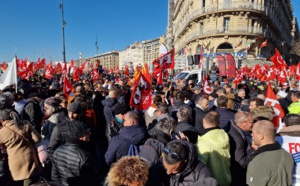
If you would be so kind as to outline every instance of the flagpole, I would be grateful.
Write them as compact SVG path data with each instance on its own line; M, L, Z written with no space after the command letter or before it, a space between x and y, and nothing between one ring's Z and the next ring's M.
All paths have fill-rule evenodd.
M66 22L64 20L64 15L63 4L63 0L61 0L60 8L62 15L62 30L63 44L63 53L62 51L63 55L63 62L66 63L66 59L65 44L65 32L64 27L66 26Z

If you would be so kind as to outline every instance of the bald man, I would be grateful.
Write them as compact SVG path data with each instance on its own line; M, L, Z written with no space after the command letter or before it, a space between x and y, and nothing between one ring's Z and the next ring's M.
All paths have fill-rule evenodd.
M257 185L271 186L278 185L283 186L287 186L292 185L292 173L294 165L294 161L290 154L283 149L281 147L279 143L275 141L275 129L273 123L266 120L262 120L255 123L252 130L252 137L255 145L259 146L258 150L253 154L253 157L248 166L247 171L247 184L250 186L259 186Z

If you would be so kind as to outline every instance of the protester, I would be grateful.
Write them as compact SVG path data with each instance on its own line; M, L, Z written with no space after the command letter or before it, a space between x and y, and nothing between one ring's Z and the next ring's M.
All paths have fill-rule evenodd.
M217 185L217 182L213 179L212 179L210 171L205 165L202 161L198 160L197 155L197 150L195 145L186 141L180 140L174 140L167 144L167 145L164 149L163 155L160 162L154 167L149 180L150 184L148 185L163 185L161 184L168 185L192 185L199 181L209 180L211 185Z
M138 157L131 157L127 156L122 158L114 164L112 166L107 176L105 185L108 186L144 186L146 183L148 179L148 173L149 175L148 166L146 162L146 161Z
M300 115L294 114L289 114L285 116L284 120L284 124L283 128L279 131L279 136L276 136L276 140L281 146L284 149L292 155L298 152L298 149L296 149L296 145L300 143ZM293 185L298 185L300 182L300 167L298 163L295 163L293 171L293 176L292 181L293 179ZM295 162L297 159L297 157L293 157Z
M124 127L119 131L119 135L113 138L105 154L105 159L107 164L110 166L122 157L128 155L128 152L131 144L134 145L142 145L147 140L148 136L147 130L145 126L141 125L141 118L139 113L135 111L130 111L125 114L123 121L123 125Z
M24 107L21 113L22 113L21 115L23 120L27 120L34 126L35 130L39 133L41 133L41 125L44 115L39 104L41 101L41 97L38 93L34 92L29 94L27 102L24 106Z
M247 169L247 183L249 186L266 185L270 186L277 185L285 186L292 185L292 173L294 165L294 161L290 154L280 147L279 143L275 141L275 131L274 124L269 121L263 120L255 123L252 134L253 140L255 145L259 146L258 150L254 152L254 153L250 162Z
M90 140L90 131L86 124L79 121L73 121L71 125L68 125L69 129L66 135L66 143L63 145L57 148L53 154L52 160L53 164L52 169L51 178L56 182L63 185L78 186L87 185L91 186L95 185L99 185L99 182L95 166L92 155L84 150L81 146L85 144L81 144Z
M195 122L195 126L199 134L201 134L203 129L203 126L202 121L205 115L208 110L209 105L209 101L206 97L202 96L201 98L200 96L196 103L196 107L194 108Z
M0 109L0 121L3 127L0 130L0 145L4 145L6 148L8 156L8 163L10 172L13 179L16 182L15 185L21 185L28 186L32 183L39 181L39 175L42 171L42 163L46 162L46 157L44 153L44 149L38 145L42 138L32 126L28 122L20 120L16 112L15 112L10 109ZM36 152L36 148L34 143L36 143L36 146L39 147L38 154ZM41 157L42 162L38 161Z
M292 91L291 96L292 103L288 108L289 114L299 114L300 112L300 91Z
M215 110L219 113L220 117L220 121L219 126L221 128L227 128L230 123L230 121L234 119L234 112L231 110L227 109L228 98L225 96L222 95L217 98L217 103L218 107Z
M220 115L215 111L209 111L203 119L203 124L205 133L201 136L198 137L197 146L198 152L198 156L201 161L208 166L212 173L212 175L217 181L221 185L230 186L231 182L230 163L230 146L228 134L223 130L218 127L220 122Z
M231 167L232 185L245 185L246 183L246 173L247 167L251 157L252 151L251 147L252 141L251 135L250 132L252 131L253 123L253 119L251 113L247 112L237 112L234 117L233 121L229 126L228 130L228 134L230 138L230 147L231 163Z

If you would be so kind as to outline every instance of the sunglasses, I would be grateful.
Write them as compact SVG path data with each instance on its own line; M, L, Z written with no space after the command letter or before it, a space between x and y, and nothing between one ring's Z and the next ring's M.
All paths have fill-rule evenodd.
M169 150L170 149L164 148L164 151L163 152L167 155L169 155L170 153L171 158L177 160L182 159L182 157L176 153L174 152L171 153Z

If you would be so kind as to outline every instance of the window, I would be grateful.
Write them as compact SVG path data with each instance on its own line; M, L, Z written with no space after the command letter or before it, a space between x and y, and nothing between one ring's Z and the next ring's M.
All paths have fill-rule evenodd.
M206 1L206 0L202 0L202 6L204 9Z
M224 32L228 32L229 30L229 28L230 18L224 18L223 27Z
M200 29L200 35L203 35L203 22L201 22L199 23Z

